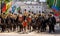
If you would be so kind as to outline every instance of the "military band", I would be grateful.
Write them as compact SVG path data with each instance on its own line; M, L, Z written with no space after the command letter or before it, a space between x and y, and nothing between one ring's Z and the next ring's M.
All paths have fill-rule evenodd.
M15 14L10 12L10 13L7 14L3 13L0 15L0 27L1 29L2 27L1 32L9 31L7 32L13 31L14 32L15 31L20 32L24 31L25 33L28 29L30 33L31 32L37 30L39 32L46 32L47 28L45 27L49 26L49 33L53 31L54 33L55 31L54 26L55 28L56 21L55 16L54 18L53 14L47 14L49 15L44 14L43 12L42 16L40 13L38 14L31 12L32 11L27 12L25 8L25 10L24 13ZM47 19L46 15L47 16L49 17Z

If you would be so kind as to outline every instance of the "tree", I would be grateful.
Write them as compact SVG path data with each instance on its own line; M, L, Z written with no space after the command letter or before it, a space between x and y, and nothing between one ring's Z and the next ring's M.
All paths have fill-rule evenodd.
M57 0L57 2L56 6L60 8L60 0Z
M47 0L47 4L48 4L50 8L54 5L55 5L56 1L57 0Z

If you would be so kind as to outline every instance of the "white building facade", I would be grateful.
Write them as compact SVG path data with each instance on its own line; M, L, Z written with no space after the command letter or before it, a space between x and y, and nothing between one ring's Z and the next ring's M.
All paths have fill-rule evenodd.
M45 11L46 11L47 7L46 1L45 3L44 1L42 5L40 5L42 4L38 2L41 0L36 1L38 0L27 0L23 1L19 0L14 0L16 5L17 8L17 6L21 8L21 12L24 12L25 8L27 11L35 12L33 13L38 13L42 11L40 10ZM18 10L15 10L15 14L17 11ZM40 7L42 6L42 8ZM17 1L17 2L16 3L16 1Z

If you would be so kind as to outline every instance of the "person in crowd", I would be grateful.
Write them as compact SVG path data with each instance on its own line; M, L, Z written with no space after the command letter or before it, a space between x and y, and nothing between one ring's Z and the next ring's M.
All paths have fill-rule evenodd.
M6 18L6 25L8 26L6 26L8 33L10 30L10 26L11 28L10 23L11 25L11 20L9 16Z
M27 28L28 23L26 19L22 22L24 34L25 32L26 34Z
M6 15L5 13L2 13L2 31L3 33L6 29L6 25L5 23L6 17L5 19Z
M34 13L32 12L30 14L32 19L34 17Z
M42 19L41 15L40 13L36 21L37 25L36 23L38 30L37 28L38 32L40 32L41 26L41 17Z
M18 10L18 12L20 15L22 12L21 12L21 9ZM20 7L19 7L20 8Z
M25 9L23 14L24 18L24 20L27 18L28 14L27 10Z
M31 22L32 18L30 14L29 15L27 18L28 24L28 31L29 29L31 33Z
M12 18L13 16L12 21L13 19L13 31L16 31L16 22L15 21L17 17L17 14L13 14Z
M49 24L48 23L49 27L49 33L53 32L51 31L55 32L55 28L54 30L56 22L56 21L55 17L51 14L49 14L48 22Z
M15 17L13 13L9 12L8 17L10 18L8 18L10 21L9 27L10 25L9 29L10 27L10 31L14 31L14 26L15 28L14 23L14 17ZM9 21L8 20L8 22L9 22ZM13 28L13 29L12 30L12 28Z
M33 29L32 31L36 30L36 18L34 17L33 16L32 21L31 23L33 24L31 24ZM34 15L35 15L35 14L34 13Z
M2 18L0 14L0 26L1 30L0 28L1 32L2 32Z
M47 27L46 23L47 25L47 20L45 15L46 14L42 15L42 23L41 28L42 32L46 31L46 25Z
M19 23L18 25L19 21L19 15L17 15L16 18L15 22L16 26L16 31L18 31Z
M20 23L18 23L19 27L19 32L23 31L23 24L22 26L23 19L23 15L21 14L19 14L18 22Z

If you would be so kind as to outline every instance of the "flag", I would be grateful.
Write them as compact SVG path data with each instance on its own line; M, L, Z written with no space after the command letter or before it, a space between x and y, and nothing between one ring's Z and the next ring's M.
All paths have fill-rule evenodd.
M60 9L58 7L53 5L52 8L53 10L58 11Z
M20 13L21 8L19 6L17 9L18 13Z
M2 12L3 14L6 10L6 6L5 2L2 6Z
M60 6L58 2L60 2L60 0L56 0L56 2L53 2L56 4L53 4L52 8L53 12L58 12L60 9L59 10ZM59 13L55 13L55 16L59 16Z
M6 4L6 8L7 10L12 6L12 2L10 2Z
M55 13L55 11L59 11L60 10L57 4L59 4L58 1L58 0L55 1L57 2L54 1L52 8L54 11Z
M55 16L59 16L60 15L59 11L53 10Z
M50 8L52 8L52 10L55 14L57 17L59 14L60 13L56 14L55 12L58 12L60 9L60 0L47 0L47 3Z
M14 13L16 8L16 6L12 6L12 13Z
M9 10L9 9L12 5L12 2L10 2L6 4L6 10L5 14L8 14Z

